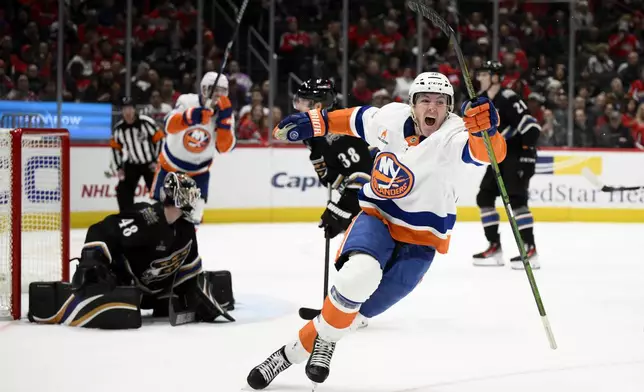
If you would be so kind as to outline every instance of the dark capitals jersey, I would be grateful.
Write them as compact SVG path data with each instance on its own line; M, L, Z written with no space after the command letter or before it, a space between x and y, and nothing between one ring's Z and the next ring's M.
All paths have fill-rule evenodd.
M198 251L195 229L193 224L182 218L171 225L166 221L163 204L136 203L131 210L118 214L111 215L90 227L86 236L84 247L99 247L110 261L110 269L117 277L119 284L126 285L132 284L138 287L146 294L157 294L170 288L176 271L179 270L176 276L175 287L201 273L201 261Z
M311 163L323 158L329 171L328 175L332 182L339 173L346 177L357 172L371 173L373 162L373 158L371 154L367 143L359 138L328 133L325 137L317 137L306 140L305 143L310 151L310 157Z
M541 128L536 119L530 115L527 105L513 90L503 88L493 97L492 102L498 111L500 119L500 123L498 130L506 139L508 146L508 152L516 151L524 146L534 147L541 132ZM481 95L488 97L487 92Z

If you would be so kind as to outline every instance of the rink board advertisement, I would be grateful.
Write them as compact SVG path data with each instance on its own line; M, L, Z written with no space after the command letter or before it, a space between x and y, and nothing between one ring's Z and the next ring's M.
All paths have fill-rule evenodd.
M260 222L311 221L317 220L326 203L326 190L318 180L308 158L308 150L304 148L261 148L240 146L229 154L217 156L211 170L211 179L205 217L205 222ZM644 222L644 193L640 191L605 193L598 190L581 174L584 168L591 171L606 184L619 186L644 185L644 178L639 169L644 161L644 153L634 151L548 150L539 152L537 172L531 181L530 200L536 219L544 221L587 221ZM117 211L116 194L116 179L105 175L111 158L110 149L104 146L96 147L73 146L71 153L71 192L72 226L82 227L109 213ZM474 221L479 219L476 196L484 168L476 169L469 182L461 184L462 190L459 202L458 219L462 221ZM142 180L137 191L137 200L148 200ZM499 198L497 206L503 208Z

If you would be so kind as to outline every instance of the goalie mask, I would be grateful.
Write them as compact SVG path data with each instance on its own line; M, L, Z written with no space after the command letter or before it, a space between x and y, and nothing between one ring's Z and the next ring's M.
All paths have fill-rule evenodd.
M196 206L197 202L201 196L201 192L194 179L183 173L178 173L170 172L165 177L163 186L162 199L164 205L169 205L174 206L186 212L191 212Z

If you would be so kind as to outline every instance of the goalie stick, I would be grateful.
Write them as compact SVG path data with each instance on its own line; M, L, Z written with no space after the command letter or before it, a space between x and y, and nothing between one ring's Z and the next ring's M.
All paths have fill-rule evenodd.
M328 292L329 270L330 242L330 238L328 230L325 229L325 245L324 268L323 301L325 300ZM298 313L301 318L307 320L312 320L319 315L321 311L317 309L303 307L299 309ZM332 186L329 184L327 187L328 191L327 198L328 199L327 204L332 201Z
M525 247L519 231L517 223L510 205L509 199L494 152L492 148L490 137L487 132L482 132L484 142L491 165L493 169L501 197L509 220L511 225L515 240L520 252L521 259L529 281L533 296L535 300L551 349L556 349L557 347L555 340L533 273L532 269L528 261ZM414 12L419 14L431 22L449 37L458 60L470 100L474 99L476 95L462 51L455 33L451 26L423 0L408 0L407 5Z
M599 190L603 192L612 192L629 191L644 190L644 186L608 186L603 183L589 168L585 167L582 170L582 175L593 185Z
M219 72L216 78L213 86L213 90L210 98L206 102L205 107L213 108L213 99L219 79L224 72L231 49L238 34L239 28L245 11L250 0L244 0L236 15L235 28L232 36L225 49L220 68Z

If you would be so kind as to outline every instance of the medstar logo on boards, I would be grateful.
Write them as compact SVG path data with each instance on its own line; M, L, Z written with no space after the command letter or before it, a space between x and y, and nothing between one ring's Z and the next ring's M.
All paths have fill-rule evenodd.
M372 171L370 184L371 188L375 195L385 199L398 199L407 195L411 190L414 184L415 180L414 176L411 170L401 163L395 155L391 153L386 152L378 155L375 160Z
M638 204L644 204L644 192L633 191L605 193L600 190L589 181L583 177L583 172L587 171L597 176L601 176L604 171L604 162L601 156L578 155L550 155L538 156L535 173L543 176L534 176L530 183L529 197L532 202L545 203L549 205L616 205L625 204L629 205Z
M556 175L581 175L584 168L586 168L596 175L600 175L602 172L602 158L597 156L567 155L556 155L552 156L537 156L535 174Z

